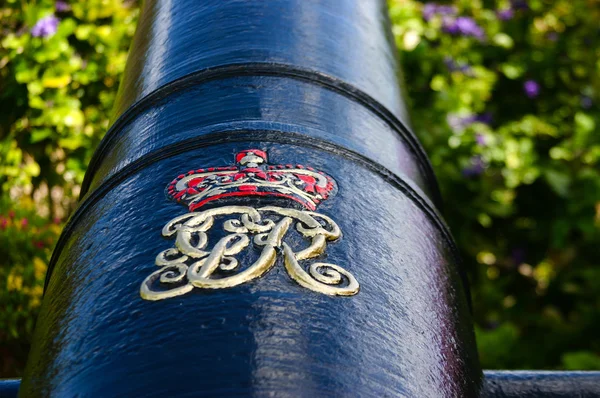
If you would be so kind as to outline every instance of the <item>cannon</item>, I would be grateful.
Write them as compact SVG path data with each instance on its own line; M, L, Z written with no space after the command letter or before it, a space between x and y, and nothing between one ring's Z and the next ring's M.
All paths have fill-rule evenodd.
M487 384L478 362L469 302L468 282L455 243L439 212L442 200L428 158L410 128L385 1L375 0L243 0L145 0L115 108L116 118L93 157L84 180L80 204L63 231L49 266L44 299L20 392L21 396L363 396L468 397L485 393L510 394L493 382L503 377L492 375Z

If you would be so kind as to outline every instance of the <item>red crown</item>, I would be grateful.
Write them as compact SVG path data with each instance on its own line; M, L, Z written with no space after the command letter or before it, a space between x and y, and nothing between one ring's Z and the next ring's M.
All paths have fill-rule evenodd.
M327 175L310 167L299 165L268 165L266 152L254 149L247 149L236 154L235 159L237 166L211 167L204 169L193 170L179 176L170 183L167 188L167 194L178 202L188 204L190 212L196 210L209 202L223 198L251 196L276 197L291 199L303 205L306 209L314 211L319 203L332 195L336 188L334 180Z

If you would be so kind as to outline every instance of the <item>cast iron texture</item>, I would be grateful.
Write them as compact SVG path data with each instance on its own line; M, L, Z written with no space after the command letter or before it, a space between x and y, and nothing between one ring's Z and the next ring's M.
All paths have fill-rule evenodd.
M486 371L483 398L533 398L537 397L558 398L593 398L600 397L600 372L571 371L567 372L549 371Z
M192 85L178 86L178 90L150 104L133 120L123 125L118 134L113 134L108 146L110 153L99 162L90 180L91 189L98 187L102 182L127 165L147 154L169 145L189 140L214 140L224 128L234 133L255 130L267 130L285 133L300 133L306 136L318 138L355 151L413 182L430 197L435 198L434 190L420 169L418 159L413 156L409 145L378 113L342 94L310 82L279 76L249 76L225 77L221 75L219 79Z
M489 398L525 398L530 397L553 398L569 398L573 397L586 398L592 398L600 396L600 372L584 371L505 371L484 371L485 380L482 396ZM13 398L17 397L21 379L10 379L8 380L0 380L0 398Z
M19 389L21 380L19 379L0 379L0 398L16 398L18 394Z
M290 95L277 95L284 87L269 87L265 95L258 84L254 98L246 98L241 106L249 112L265 112L265 121L279 121L276 116L291 112L300 101L298 124L311 123L311 114L299 116L317 109L312 120L322 118L319 108L327 110L334 121L341 122L351 110L340 103L332 106L331 91L367 108L359 112L372 112L403 140L428 186L426 190L435 202L440 203L438 188L429 162L420 144L407 127L408 119L401 89L395 47L389 24L385 0L336 0L332 1L310 0L204 0L147 0L144 5L115 110L118 118L96 152L82 187L82 195L86 194L100 164L106 156L113 157L112 140L124 132L124 127L141 113L151 113L155 103L177 91L206 82L234 76L278 76L316 86L313 91L301 86L300 99ZM209 93L201 106L214 106ZM364 141L374 133L367 129L361 133ZM269 100L284 101L280 106L273 106ZM347 108L341 115L333 114L341 107ZM228 121L227 114L222 114L219 121Z
M68 232L68 242L56 263L46 293L22 390L25 396L49 395L124 396L311 396L470 396L479 389L480 377L470 315L451 240L426 202L420 202L412 189L401 180L379 172L377 166L336 150L323 150L306 138L305 146L270 142L281 137L262 135L259 140L219 144L182 152L168 153L139 169L121 173L87 207ZM268 274L253 282L225 290L205 291L197 290L181 297L155 302L143 301L138 294L141 281L155 269L154 258L158 252L172 246L174 241L161 238L160 231L169 220L188 211L185 207L166 199L164 188L174 177L192 168L232 164L234 153L247 148L266 149L273 163L306 164L330 174L338 183L338 194L319 205L318 211L334 218L344 232L341 241L329 244L326 261L341 265L358 279L362 290L353 297L331 297L302 288L289 278L280 260Z
M65 228L49 266L45 296L21 391L22 396L474 396L481 390L482 376L478 363L468 302L468 288L452 238L436 210L439 199L430 166L418 142L407 128L384 1L349 0L326 2L309 0L173 1L147 1L132 49L117 111L121 115L105 137L85 177L83 201ZM156 269L154 257L174 243L160 236L163 225L188 209L168 200L163 190L172 179L192 169L232 165L235 152L252 148L266 150L272 163L309 165L330 175L337 181L338 194L319 205L317 211L333 218L342 227L343 239L328 246L326 261L342 265L358 279L362 289L353 297L330 297L298 286L284 271L281 260L262 278L233 288L213 291L197 289L186 295L157 302L143 301L138 291L143 280ZM262 199L251 199L243 203L259 207Z

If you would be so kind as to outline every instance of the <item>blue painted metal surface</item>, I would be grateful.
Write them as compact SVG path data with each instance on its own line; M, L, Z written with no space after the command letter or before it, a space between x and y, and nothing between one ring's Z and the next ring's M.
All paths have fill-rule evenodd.
M82 190L82 202L63 232L50 263L44 300L21 390L22 396L475 396L482 385L468 300L468 288L454 242L438 212L440 199L429 162L407 124L385 1L239 0L147 0L142 13L116 110L119 115L91 161ZM283 248L276 245L277 261L264 276L224 290L195 289L183 295L159 301L144 300L140 295L141 282L154 271L156 254L173 247L173 240L160 237L164 224L187 210L167 198L164 188L189 170L235 165L234 154L252 148L268 153L270 164L311 166L335 179L337 193L319 205L318 212L335 220L343 233L317 260L340 265L360 282L360 291L351 297L334 297L307 289L289 276ZM291 209L289 201L271 202L260 196L243 196L214 204L259 207L269 204ZM285 236L286 245L299 246L303 238L297 230ZM207 238L211 246L222 237L212 228ZM238 259L245 264L253 254L245 252ZM189 245L201 246L199 237Z
M532 398L536 397L555 398L569 398L573 397L584 398L600 397L600 372L570 371L566 372L554 371L486 371L483 397L496 398Z
M525 398L529 397L554 398L569 398L573 397L584 398L592 398L600 396L600 372L588 371L508 371L489 370L484 372L485 377L482 394L483 398ZM10 398L17 397L20 379L12 379L8 380L0 380L0 398Z
M0 398L17 398L18 392L20 386L21 380L16 378L14 379L0 379Z

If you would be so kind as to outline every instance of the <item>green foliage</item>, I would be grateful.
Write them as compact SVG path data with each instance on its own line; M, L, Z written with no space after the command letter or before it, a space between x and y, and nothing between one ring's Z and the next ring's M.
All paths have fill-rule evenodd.
M138 9L136 4L113 0L87 0L70 3L45 0L33 2L6 0L0 6L0 105L0 190L2 198L0 210L0 377L15 376L22 370L41 296L45 269L50 252L60 230L60 219L68 214L76 199L86 166L96 146L108 127L110 111L125 63L128 46L135 29Z
M4 201L0 202L0 279L4 287L0 292L0 352L2 352L2 365L0 369L3 375L13 373L15 369L21 369L24 365L30 338L32 334L36 314L41 302L45 274L50 255L61 229L58 223L49 223L47 218L39 216L33 202L26 198L17 205Z
M600 362L600 249L600 137L597 133L600 97L600 43L596 32L600 10L584 0L539 0L459 1L443 6L409 0L390 0L390 7L396 41L402 55L415 130L428 151L443 191L446 217L462 251L471 275L476 332L482 365L487 368L535 368L598 369Z
M600 340L597 331L600 320L600 219L600 138L597 133L600 97L600 44L596 37L600 11L585 0L511 0L485 1L458 0L445 6L408 0L389 0L395 37L402 55L415 130L429 153L444 193L446 216L471 273L476 331L482 364L487 368L535 368L600 369ZM46 265L64 219L72 208L90 156L105 131L137 17L137 4L121 0L52 1L22 2L9 0L0 5L0 187L0 286L4 286L0 292L0 377L14 376L21 372L39 303Z
M31 184L35 187L42 182L55 186L71 187L80 183L91 154L109 125L108 115L116 94L116 89L126 61L126 51L135 28L136 9L126 7L118 0L92 0L76 2L70 5L61 2L56 9L54 1L42 1L29 4L13 0L4 5L0 22L3 31L9 32L0 43L0 58L2 65L0 77L0 103L3 111L0 120L0 181L5 191L13 187ZM56 28L35 36L35 24L42 24L50 18L58 18Z

